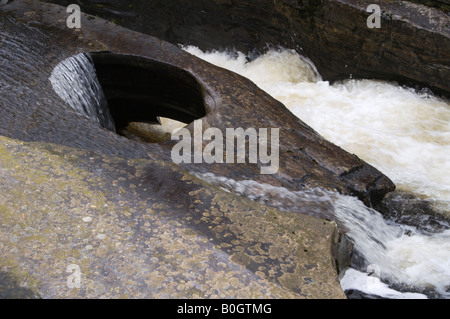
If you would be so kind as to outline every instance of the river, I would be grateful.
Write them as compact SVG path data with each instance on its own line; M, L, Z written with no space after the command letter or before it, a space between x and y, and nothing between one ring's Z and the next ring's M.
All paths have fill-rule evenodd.
M435 96L427 88L418 91L385 81L349 79L333 84L323 80L311 61L290 50L274 49L251 61L241 52L204 52L193 46L184 46L184 50L211 63L230 70L250 79L261 88L280 101L296 116L309 125L325 138L366 161L391 178L399 191L411 193L431 204L434 209L448 215L450 210L450 103ZM355 264L341 276L341 285L345 291L357 290L385 298L450 298L450 227L444 222L435 231L424 231L412 226L403 225L385 218L378 212L367 207L354 197L323 193L334 202L335 215L349 230L348 234L354 242L356 254L364 260ZM227 185L250 185L229 180Z

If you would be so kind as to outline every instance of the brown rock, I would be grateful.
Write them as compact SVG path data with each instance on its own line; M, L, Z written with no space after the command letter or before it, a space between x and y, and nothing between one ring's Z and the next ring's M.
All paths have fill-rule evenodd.
M233 48L250 54L267 49L267 45L280 46L294 49L311 59L325 80L333 81L350 78L372 78L398 82L420 88L425 87L445 96L450 95L450 51L449 0L431 1L413 1L361 0L319 0L299 1L285 0L269 1L257 0L253 1L179 0L134 1L133 7L129 8L129 1L104 1L102 7L97 6L99 1L83 1L83 11L105 17L129 28L146 33L176 44L193 44L205 50ZM368 29L366 22L369 15L366 8L371 4L378 4L382 11L381 28ZM58 0L53 2L68 5L72 0Z

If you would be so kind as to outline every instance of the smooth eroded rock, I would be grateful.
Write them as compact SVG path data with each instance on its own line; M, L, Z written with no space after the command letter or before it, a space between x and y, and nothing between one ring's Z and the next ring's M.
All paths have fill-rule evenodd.
M148 121L160 115L188 122L201 117L203 130L213 126L225 132L227 128L279 128L279 168L276 174L261 175L261 164L185 164L185 169L199 173L213 173L237 180L249 179L294 190L324 188L342 193L355 195L369 205L377 203L388 192L394 189L393 183L384 175L367 163L324 139L307 125L295 117L281 104L248 80L236 74L214 66L195 57L168 43L150 36L128 30L101 19L82 15L82 29L69 29L66 25L67 13L64 7L25 0L11 3L1 7L3 44L0 49L6 61L0 78L4 84L0 89L2 94L2 106L0 110L0 134L28 141L44 141L96 151L109 155L116 155L128 158L143 158L147 157L170 160L170 152L176 141L170 141L160 144L148 144L132 141L105 129L73 111L55 92L49 80L52 70L62 61L82 52L92 52L94 61L99 68L99 78L103 80L106 95L116 113L116 126L140 116L142 121ZM154 76L167 84L164 90L158 87ZM187 126L193 132L193 122ZM182 104L183 98L190 103ZM170 83L173 92L170 96Z

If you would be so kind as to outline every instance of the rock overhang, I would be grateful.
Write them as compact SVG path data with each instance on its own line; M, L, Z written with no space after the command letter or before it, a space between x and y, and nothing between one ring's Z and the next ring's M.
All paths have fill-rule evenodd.
M356 156L349 153L324 139L307 125L295 117L281 104L248 80L232 72L216 67L195 57L168 43L153 37L128 30L98 18L89 19L87 15L83 15L83 28L76 30L68 29L63 18L68 16L63 7L31 1L17 1L2 8L5 11L12 10L19 20L31 22L39 21L40 27L48 33L38 41L45 41L46 53L54 65L60 60L82 52L91 52L101 60L104 52L109 52L109 59L119 57L128 57L128 67L131 69L137 65L136 59L166 66L173 76L170 80L178 79L182 82L188 79L194 88L195 105L199 105L202 98L205 115L202 120L207 127L216 127L225 131L226 127L280 128L280 173L273 176L256 176L257 168L250 165L232 166L232 170L227 170L226 165L211 165L207 168L213 172L233 174L231 177L249 176L283 186L294 187L323 186L344 193L357 195L368 204L377 200L384 194L394 189L394 185L385 176ZM136 144L120 138L120 143L109 134L85 121L77 123L90 126L84 130L76 129L79 144L83 143L86 148L111 154L122 146L128 150L132 144L142 157L145 152L168 158L168 149L173 146L174 142L159 144ZM27 134L27 138L35 138L28 135L46 135L39 138L49 142L57 137L58 142L74 147L73 128L68 126L72 120L62 123L47 123L53 120L43 118L34 125L34 134ZM47 82L52 66L49 64L38 72L47 95L54 95ZM50 103L40 107L35 113L53 112L54 105ZM9 137L23 137L19 125L15 131L12 127ZM201 116L203 111L197 107L186 120ZM103 146L96 143L86 133L92 130ZM123 152L119 155L132 158L136 152ZM61 104L60 98L55 97L54 102ZM332 180L321 182L325 177ZM192 122L187 128L193 130ZM61 116L66 116L65 112L61 110ZM54 134L60 129L60 134Z

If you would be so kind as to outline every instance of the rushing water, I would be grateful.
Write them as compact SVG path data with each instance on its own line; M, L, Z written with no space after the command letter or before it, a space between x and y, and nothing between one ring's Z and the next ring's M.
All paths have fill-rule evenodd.
M355 154L379 169L393 180L398 189L410 192L433 203L436 209L450 212L450 104L446 101L433 96L426 91L419 92L391 83L369 80L349 80L334 84L323 81L310 61L289 50L273 50L249 63L243 53L212 52L207 54L195 47L183 47L186 51L219 66L229 69L250 79L261 88L286 105L293 113L330 141ZM364 267L374 268L375 275L370 276L355 269L348 270L340 282L344 289L356 289L390 298L420 298L426 296L419 294L401 293L388 287L386 283L417 291L433 291L446 298L450 298L450 229L426 235L413 227L408 227L383 219L380 213L363 205L360 201L352 197L323 193L317 200L329 200L333 203L335 217L350 230L348 234L355 241L355 249L364 259ZM203 176L207 180L228 186L242 195L246 195L246 189L256 187L263 197L265 185L254 186L251 181L225 181L223 177Z
M110 130L115 131L115 125L109 110L108 104L96 75L95 67L89 54L82 53L68 58L57 65L54 69L49 80L52 84L54 90L62 99L70 105L75 112L97 122L103 127Z

